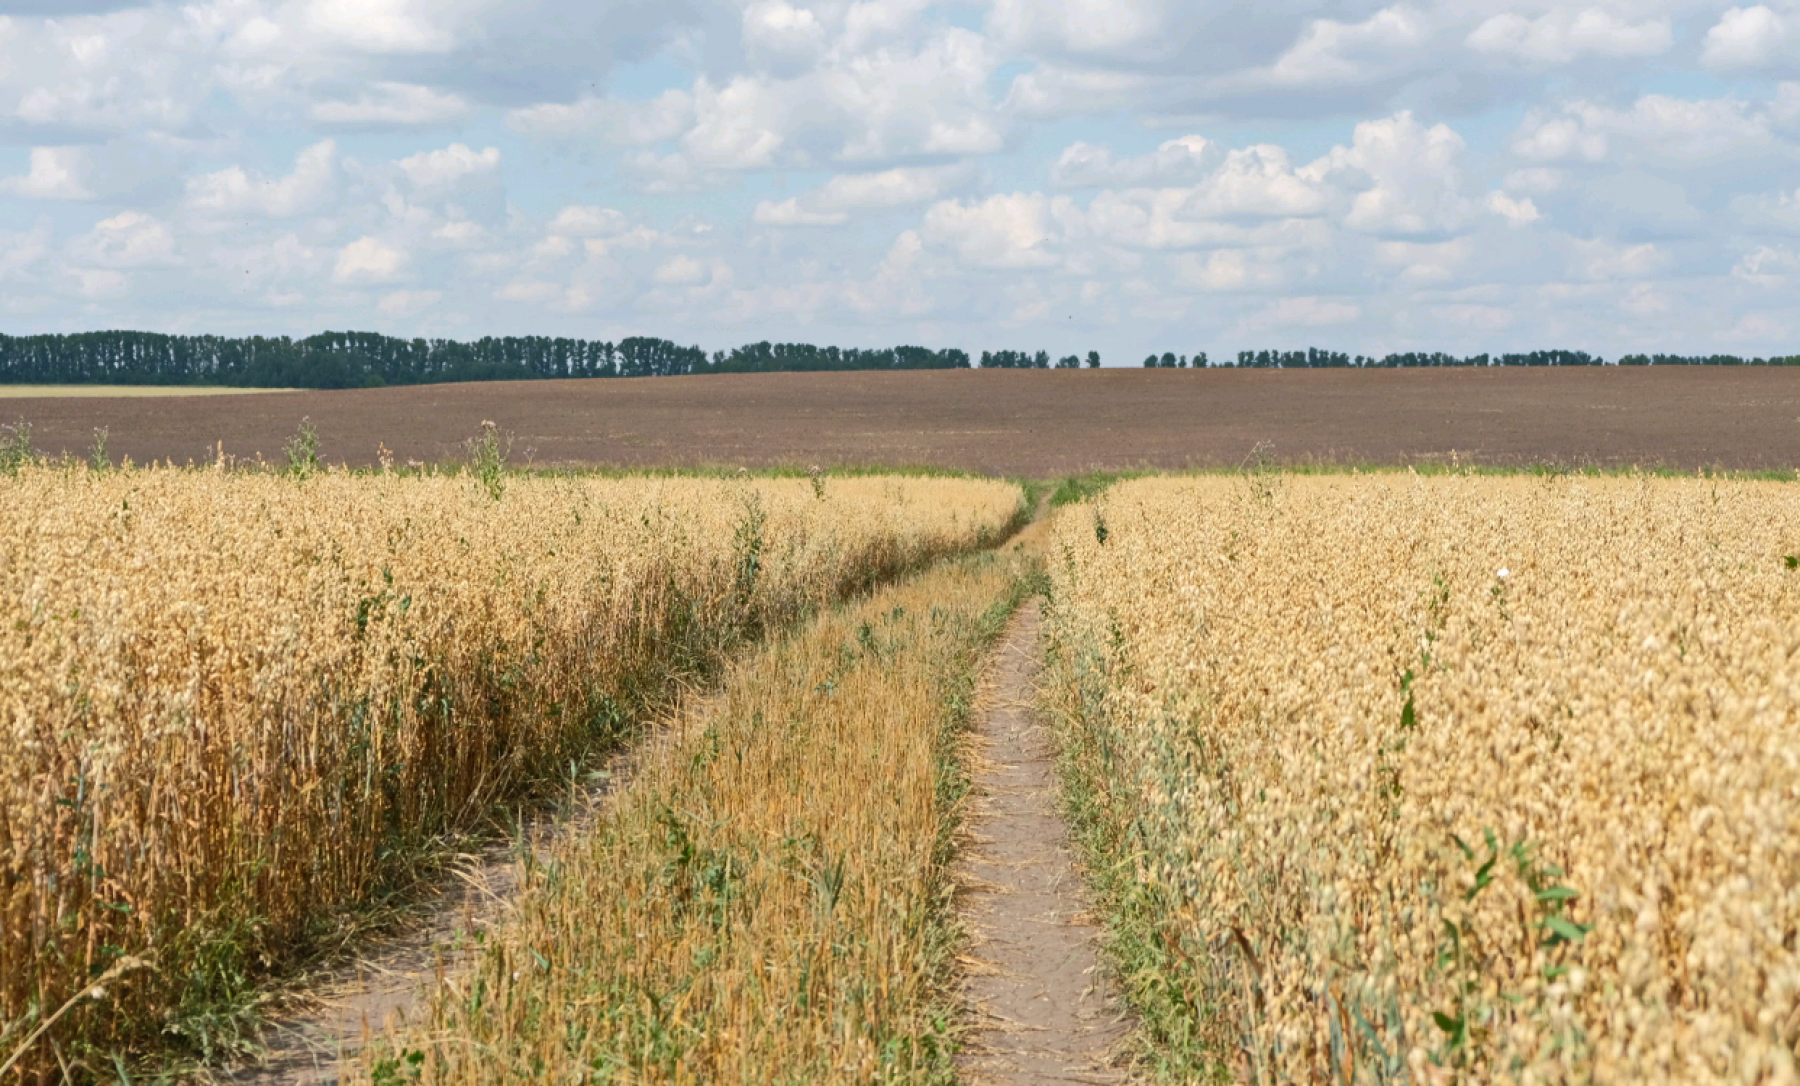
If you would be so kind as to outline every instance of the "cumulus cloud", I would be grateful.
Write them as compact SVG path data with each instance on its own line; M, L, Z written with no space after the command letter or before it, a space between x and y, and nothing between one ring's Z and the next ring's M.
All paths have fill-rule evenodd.
M365 236L344 246L337 255L333 273L333 280L340 283L382 283L398 279L407 261L407 255L396 246L376 237Z
M1149 154L1116 160L1110 148L1077 141L1066 148L1050 170L1051 183L1063 187L1127 186L1188 180L1217 162L1220 153L1217 147L1200 135L1189 135L1166 141Z
M588 205L569 205L560 210L550 223L548 229L551 234L569 237L610 237L624 233L629 228L629 221L623 213L614 209Z
M423 291L395 291L384 296L377 306L382 313L393 315L411 315L434 307L444 297L440 291L427 290Z
M462 143L452 143L448 148L415 154L399 160L400 168L414 184L422 188L436 188L451 185L470 175L493 173L501 166L501 151L493 146L476 153Z
M1519 227L1538 221L1541 215L1534 202L1528 197L1514 198L1501 191L1496 190L1488 194L1485 204L1488 210L1502 217L1512 226Z
M311 0L302 8L302 25L358 49L376 53L401 54L443 52L455 41L449 27L439 19L451 5L434 4L428 0Z
M1073 53L1108 54L1158 51L1159 35L1169 24L1172 5L1161 0L996 0L988 14L989 27L997 36L1021 46L1042 45Z
M1275 84L1308 85L1343 83L1366 78L1385 69L1392 57L1424 42L1430 33L1425 21L1418 11L1398 5L1382 9L1359 23L1346 23L1331 19L1312 20L1297 42L1267 70L1267 79Z
M684 89L672 88L651 99L636 101L586 96L572 103L541 103L512 110L507 114L508 126L524 134L543 137L569 137L597 135L616 145L643 147L674 140L694 123L693 96Z
M126 211L96 223L90 231L72 240L69 247L70 254L80 263L108 268L123 268L176 263L177 245L174 232L168 223L142 212Z
M1462 223L1470 208L1463 178L1464 140L1445 124L1423 125L1408 110L1389 118L1357 124L1350 147L1338 147L1306 170L1308 175L1354 187L1362 177L1369 182L1354 195L1344 221L1350 228L1376 234L1417 234L1455 231Z
M29 172L20 176L0 178L0 193L32 199L85 200L92 196L84 177L87 161L87 151L81 147L36 147L31 150Z
M1311 327L1348 323L1359 318L1362 312L1360 306L1350 302L1302 296L1279 299L1246 320L1244 324L1245 329L1255 331L1287 328L1296 326Z
M1534 63L1563 64L1585 55L1625 58L1657 56L1671 49L1674 40L1669 18L1659 18L1632 24L1604 8L1592 7L1575 12L1565 8L1553 10L1532 20L1512 11L1489 18L1468 35L1467 44L1477 52L1510 56Z
M309 113L312 120L327 125L349 127L428 126L453 123L467 119L471 109L468 102L456 94L442 92L426 86L395 82L379 82L362 91L354 100L320 101L311 106Z
M762 225L785 226L835 226L849 222L851 211L895 209L926 203L968 180L971 172L964 166L901 168L877 172L836 175L819 189L803 196L779 201L760 201L753 212L753 221Z
M297 157L293 171L284 177L273 178L252 174L237 166L191 178L187 186L187 203L190 209L203 214L232 216L255 214L278 218L292 217L313 209L332 192L336 179L336 146L333 140L323 140L301 151Z
M1066 198L1050 199L1039 193L1013 193L993 196L979 202L945 201L934 205L926 212L921 233L926 241L951 247L971 266L991 268L1018 268L1041 267L1057 263L1055 218L1074 209Z
M178 5L31 0L0 20L0 132L15 149L0 177L0 313L156 328L192 318L167 306L170 296L203 299L233 325L299 334L346 319L405 334L480 334L543 329L693 329L701 337L894 338L974 347L997 326L1028 339L1079 334L1113 360L1177 326L1191 349L1231 350L1206 338L1317 329L1318 338L1479 351L1526 328L1599 345L1653 322L1693 350L1708 336L1773 336L1800 226L1800 81L1786 80L1800 39L1793 0L1736 0L1707 9L1660 0L1513 5L1381 0L1371 4L1227 5L1135 0L688 0L579 5L559 0L206 0ZM1705 71L1730 76L1729 91L1675 92ZM54 199L102 206L98 215L63 206L24 230Z
M1722 14L1719 21L1706 33L1701 60L1706 67L1725 70L1763 67L1781 54L1789 39L1789 21L1767 6L1759 4L1748 8L1730 7Z
M1771 150L1776 140L1776 109L1736 98L1684 99L1659 93L1640 96L1627 110L1583 100L1566 103L1558 115L1532 114L1511 139L1511 150L1522 157L1546 162L1567 161L1595 162L1619 157L1616 148L1623 143L1639 159L1685 164L1719 160Z
M783 201L760 201L753 210L753 221L760 225L783 226L833 226L845 224L850 217L842 211L814 211L802 207L798 198L790 198Z

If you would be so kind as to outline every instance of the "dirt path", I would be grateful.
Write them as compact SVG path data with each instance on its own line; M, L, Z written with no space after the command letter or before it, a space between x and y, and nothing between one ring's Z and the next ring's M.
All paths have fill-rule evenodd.
M1033 715L1033 685L1038 668L1038 605L1034 600L1019 612L1000 647L976 730L981 758L974 777L978 800L973 841L964 865L962 903L973 946L964 995L977 1014L977 1031L961 1068L971 1081L984 1084L1123 1083L1126 1076L1108 1064L1109 1050L1126 1031L1099 969L1097 929L1086 922L1084 890L1056 804L1057 786L1052 737Z
M526 856L547 857L554 841L590 829L609 798L629 783L643 765L679 740L689 714L684 712L607 760L602 775L576 799L572 814L543 816L523 826L524 850L515 842L497 843L461 866L441 884L439 901L423 908L423 921L395 935L374 939L360 949L357 959L289 996L286 1011L271 1016L263 1030L264 1057L253 1065L211 1072L212 1082L251 1086L314 1086L338 1082L365 1045L397 1028L422 1009L444 976L455 977L470 967L479 948L473 937L503 921L519 892Z

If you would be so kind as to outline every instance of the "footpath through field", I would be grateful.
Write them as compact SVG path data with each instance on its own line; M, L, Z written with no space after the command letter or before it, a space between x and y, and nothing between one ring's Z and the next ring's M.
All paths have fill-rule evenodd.
M738 661L715 691L691 704L639 749L618 759L580 814L524 849L484 857L428 928L380 949L319 997L315 1010L271 1030L271 1059L231 1080L242 1083L575 1081L598 1074L651 1082L941 1082L953 1076L980 1083L1120 1081L1105 1059L1120 1030L1104 988L1055 796L1054 756L1030 709L1038 660L1035 601L1018 606L1043 533L1037 525L1005 551L955 560L830 612Z
M1034 599L1021 608L996 652L975 731L978 750L973 846L965 858L963 906L972 943L965 992L978 1017L974 1043L961 1066L975 1082L1000 1084L1123 1083L1124 1076L1109 1065L1110 1050L1126 1031L1097 960L1097 929L1086 921L1083 883L1071 856L1068 829L1058 812L1054 741L1035 711L1035 680L1041 667L1038 604Z

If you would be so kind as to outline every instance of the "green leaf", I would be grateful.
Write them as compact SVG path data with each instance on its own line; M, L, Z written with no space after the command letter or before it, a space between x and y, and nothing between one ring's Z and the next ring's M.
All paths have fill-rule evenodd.
M1571 888L1562 886L1553 886L1536 892L1536 899L1541 902L1560 902L1573 900L1579 897L1579 893Z
M1417 717L1413 698L1409 695L1403 707L1399 726L1402 731L1409 731L1415 729L1417 725Z
M1461 1017L1453 1018L1442 1012L1433 1011L1433 1018L1438 1027L1450 1038L1453 1044L1460 1044L1463 1038L1465 1029L1465 1020Z
M1546 919L1544 925L1552 934L1551 942L1561 940L1573 943L1581 941L1592 928L1577 924L1561 916L1553 916Z
M1800 569L1800 555L1787 555L1782 558L1788 570Z

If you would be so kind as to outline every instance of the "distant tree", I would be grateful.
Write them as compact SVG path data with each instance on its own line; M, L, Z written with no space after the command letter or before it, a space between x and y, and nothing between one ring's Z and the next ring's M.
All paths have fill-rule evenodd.
M1079 357L1074 355L1068 355L1058 360L1056 364L1056 368L1063 369L1072 369L1079 368L1081 364Z
M1145 368L1156 368L1159 364L1159 359L1155 354L1151 354L1145 359L1143 364Z
M1176 355L1172 352L1166 352L1162 355L1160 365L1164 368L1174 368L1176 364Z
M1089 350L1086 361L1088 368L1099 368L1101 363L1101 357L1098 351Z
M1195 353L1192 359L1192 367L1198 369L1208 368L1209 364L1207 352L1201 351Z

